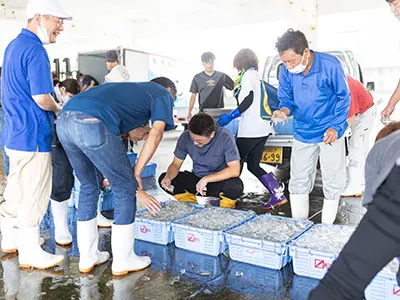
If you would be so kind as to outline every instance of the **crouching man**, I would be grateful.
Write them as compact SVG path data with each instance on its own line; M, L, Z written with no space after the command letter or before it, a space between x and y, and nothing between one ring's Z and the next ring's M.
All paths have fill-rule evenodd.
M211 200L210 204L214 206L219 206L225 208L235 208L236 199L240 197L243 191L243 183L239 177L240 173L240 156L233 135L225 128L216 126L212 117L205 113L200 113L193 116L190 121L188 127L189 129L182 134L178 140L174 154L175 156L173 161L168 168L166 173L162 174L159 179L160 186L166 191L180 201L185 202L197 203L195 195L198 195L218 198L215 200ZM188 154L193 162L193 168L192 172L186 171L181 172L180 169Z

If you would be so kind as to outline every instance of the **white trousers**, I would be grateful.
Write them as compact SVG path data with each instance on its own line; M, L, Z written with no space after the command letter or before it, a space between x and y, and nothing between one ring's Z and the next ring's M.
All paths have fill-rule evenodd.
M289 183L289 192L292 194L301 195L310 194L314 187L318 160L319 157L322 177L324 197L328 200L339 200L340 196L346 185L345 148L345 142L343 137L332 144L327 146L325 143L309 144L294 140L292 148L291 161L291 177Z
M10 172L7 181L7 185L4 194L5 203L3 206L4 210L9 214L17 217L17 225L20 229L35 227L39 226L42 219L47 209L52 187L52 171L51 152L29 152L6 149L6 152L9 157L10 163Z
M369 151L369 140L372 128L375 122L377 113L377 109L376 105L374 105L361 115L356 116L355 121L351 127L352 134L349 140L348 148L349 154L349 167L354 167L361 168L364 172L364 168L367 155Z

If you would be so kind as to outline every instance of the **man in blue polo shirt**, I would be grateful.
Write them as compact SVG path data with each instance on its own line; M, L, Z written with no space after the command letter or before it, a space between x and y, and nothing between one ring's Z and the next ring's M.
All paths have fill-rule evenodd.
M7 154L10 159L10 172L4 196L5 201L0 208L1 217L2 247L3 251L12 252L18 249L19 255L19 262L21 267L48 268L58 264L63 261L63 256L53 255L42 250L39 243L39 225L47 209L51 191L52 170L51 157L51 143L53 136L54 114L58 114L61 109L50 94L54 93L49 58L43 44L55 43L58 36L63 29L63 21L73 19L61 9L58 0L30 0L27 5L26 10L28 25L8 46L4 55L2 79L2 100L5 118L5 125L2 132L1 143L5 145ZM14 227L18 228L15 232Z
M313 190L318 159L319 157L321 168L324 194L325 198L322 213L322 222L332 224L336 217L340 196L346 185L345 152L345 147L343 135L348 126L347 121L350 104L350 94L345 73L338 59L331 55L317 52L310 50L305 35L301 32L290 29L276 42L276 47L284 64L280 73L278 95L280 102L280 110L274 112L273 116L283 119L290 115L294 116L294 139L291 158L291 178L289 183L290 201L293 218L302 219L307 219L309 212L309 194Z
M136 198L147 208L151 211L157 211L161 208L158 201L143 191L140 175L158 147L165 130L170 130L174 128L173 112L173 103L176 96L176 86L169 78L161 77L145 83L110 83L95 87L70 99L64 107L57 120L57 133L81 184L77 228L77 236L80 255L79 268L81 272L90 272L94 266L108 260L108 253L98 251L97 206L100 187L102 186L102 174L108 179L115 196L114 221L112 228L112 238L111 242L113 254L112 272L114 276L124 275L130 272L140 270L150 265L151 261L149 257L140 257L135 255L133 251L134 237L134 224L136 209ZM133 171L130 164L121 136L128 136L132 141L146 140ZM147 125L150 119L152 123L152 129Z

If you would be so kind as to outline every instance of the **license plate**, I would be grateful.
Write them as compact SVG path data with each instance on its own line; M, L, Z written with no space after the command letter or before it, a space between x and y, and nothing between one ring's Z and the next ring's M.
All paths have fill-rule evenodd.
M283 160L283 148L281 147L265 147L262 155L261 162L264 163L278 164L282 164Z

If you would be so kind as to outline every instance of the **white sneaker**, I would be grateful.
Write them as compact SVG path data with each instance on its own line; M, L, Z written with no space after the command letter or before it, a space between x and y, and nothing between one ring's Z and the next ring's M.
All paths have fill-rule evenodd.
M322 213L322 218L321 222L324 224L333 224L336 219L338 208L339 200L328 200L324 199L324 201Z
M144 256L138 256L134 253L133 249L134 241L134 223L126 225L117 225L113 224L112 229L111 242L113 254L112 273L115 276L122 276L128 274L129 272L133 272L142 270L150 266L151 262L150 257Z
M80 254L79 267L79 271L83 273L87 273L92 271L94 267L101 264L106 262L109 258L109 252L102 252L98 250L98 240L97 219L95 218L88 221L77 221L77 238L78 246Z
M43 250L40 246L40 232L39 227L32 227L34 228L17 229L17 242L19 257L20 268L26 268L45 269L53 267L60 264L64 259L64 257L60 255L54 255L47 252Z
M308 219L309 211L309 196L308 194L300 195L296 195L292 194L289 196L291 209L293 219L303 220L307 220Z
M55 230L55 240L58 245L65 246L72 244L72 236L68 228L68 201L59 202L57 201L51 200L51 207L52 211Z
M341 193L341 197L361 197L362 195L363 172L361 168L350 166L349 165L348 172L348 182L347 186L343 192Z

